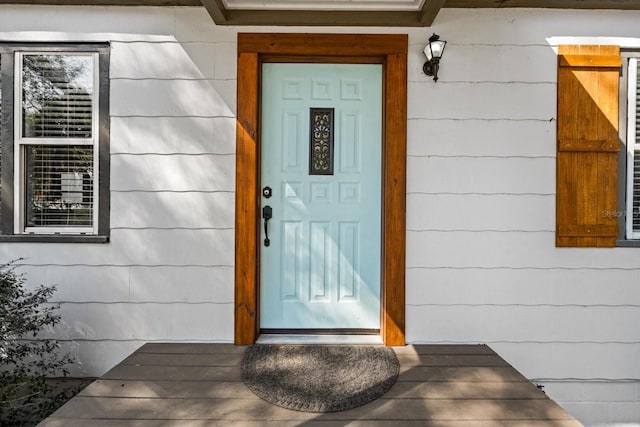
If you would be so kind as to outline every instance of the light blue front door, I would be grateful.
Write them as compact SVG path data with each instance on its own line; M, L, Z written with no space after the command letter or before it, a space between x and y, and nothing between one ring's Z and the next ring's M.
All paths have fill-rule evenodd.
M268 329L380 329L381 198L382 66L378 64L312 64L266 63L262 65L261 186L272 190L269 198L262 192L261 203L263 217L271 215L265 230L263 218L260 261L260 328ZM268 233L268 246L264 243Z

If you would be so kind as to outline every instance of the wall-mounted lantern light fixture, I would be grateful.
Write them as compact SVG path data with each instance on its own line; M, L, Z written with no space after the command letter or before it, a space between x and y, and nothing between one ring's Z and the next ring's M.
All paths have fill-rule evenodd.
M437 82L438 78L439 63L446 45L446 41L440 40L440 37L435 33L429 38L427 46L424 49L424 53L427 59L423 66L423 72L428 76L433 76L435 81Z

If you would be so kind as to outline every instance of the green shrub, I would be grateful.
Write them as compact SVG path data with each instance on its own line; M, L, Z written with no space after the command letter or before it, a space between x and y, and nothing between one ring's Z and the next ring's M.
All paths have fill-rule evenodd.
M48 383L47 378L68 374L66 366L74 361L69 354L59 355L59 344L56 340L41 338L41 331L59 324L60 316L55 313L60 305L47 303L55 291L54 287L41 286L30 292L25 287L24 275L15 273L15 261L0 267L0 424L21 426L34 425L52 412L67 400L69 391L61 391Z

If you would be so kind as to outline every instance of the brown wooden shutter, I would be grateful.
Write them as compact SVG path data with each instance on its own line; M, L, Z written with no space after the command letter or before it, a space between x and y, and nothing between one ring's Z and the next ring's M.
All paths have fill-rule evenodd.
M620 48L616 46L564 46L558 49L557 174L556 213L556 247L615 247L618 233L617 218L617 185L619 140L618 131L618 91L621 65Z

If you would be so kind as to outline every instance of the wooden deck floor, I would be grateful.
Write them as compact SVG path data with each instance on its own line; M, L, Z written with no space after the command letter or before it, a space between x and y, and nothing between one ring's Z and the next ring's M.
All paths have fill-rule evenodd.
M275 406L256 397L241 382L239 365L245 348L226 344L155 344L146 344L62 407L39 425L48 427L103 426L260 426L317 426L330 427L343 425L381 427L421 426L439 427L577 427L581 425L488 347L483 345L420 345L395 348L401 364L400 378L389 392L379 399L361 407L341 412L318 414L292 411Z

